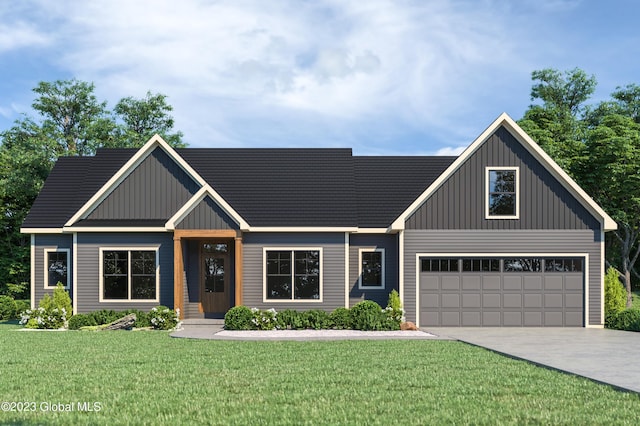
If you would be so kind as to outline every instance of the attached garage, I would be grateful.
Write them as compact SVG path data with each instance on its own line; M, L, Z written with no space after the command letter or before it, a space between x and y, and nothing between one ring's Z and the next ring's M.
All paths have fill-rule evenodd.
M588 263L588 255L504 255L498 256L494 255L461 256L453 255L420 257L418 266L419 286L419 314L421 326L466 327L478 326L493 327L509 326L513 327L528 326L576 326L581 327L585 325L585 267Z

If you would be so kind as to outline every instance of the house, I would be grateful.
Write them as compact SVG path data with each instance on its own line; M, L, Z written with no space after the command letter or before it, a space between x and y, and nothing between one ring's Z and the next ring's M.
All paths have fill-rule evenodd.
M157 135L139 149L102 149L93 157L62 157L57 162L23 225L22 232L31 235L31 298L32 306L60 280L70 292L76 314L101 309L148 309L159 304L179 308L182 318L221 317L232 305L297 310L347 308L366 298L385 305L390 290L398 290L409 319L421 326L603 326L604 232L616 229L616 224L507 114L502 114L458 157L417 156L387 157L353 156L350 149L172 149Z

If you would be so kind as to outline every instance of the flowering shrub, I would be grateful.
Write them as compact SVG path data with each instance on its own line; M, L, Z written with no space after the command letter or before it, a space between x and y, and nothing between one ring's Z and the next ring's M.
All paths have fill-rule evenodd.
M33 310L28 309L21 313L20 324L25 325L26 328L41 329L59 329L68 327L68 321L72 314L72 307L71 300L68 293L63 287L59 282L53 294L53 298L47 294L40 300L38 308Z
M155 329L160 330L170 330L175 329L179 322L179 309L173 310L163 306L159 306L151 309L150 316L149 314L151 326Z
M388 301L387 307L382 311L386 314L389 329L396 330L400 329L400 324L405 321L405 312L401 305L401 303L398 292L393 289L389 296Z
M276 324L276 320L277 312L273 308L266 310L261 310L255 307L251 309L252 315L251 322L253 326L253 329L260 330L271 330L275 328Z

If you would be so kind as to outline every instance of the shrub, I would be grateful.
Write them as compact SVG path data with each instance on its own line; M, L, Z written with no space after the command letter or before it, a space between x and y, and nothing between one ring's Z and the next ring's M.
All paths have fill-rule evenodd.
M606 315L619 312L625 309L626 305L626 291L619 279L617 270L611 266L607 271L604 281L605 283L605 303L604 307Z
M77 314L72 316L69 320L68 325L69 330L78 330L82 327L91 326L95 326L97 325L93 316L89 314Z
M400 330L400 324L405 321L404 310L402 307L398 292L394 289L390 294L388 300L388 304L384 311L386 315L387 319L387 328L393 330Z
M341 330L346 329L352 329L352 321L351 312L348 308L340 307L333 310L329 316L331 325L333 328Z
M230 330L252 330L252 321L253 315L252 310L245 306L235 306L228 310L224 318L224 328Z
M179 316L177 311L168 308L164 306L159 306L151 309L150 315L150 321L151 325L154 329L161 330L171 330L175 328L179 322Z
M68 324L68 320L72 314L71 301L68 293L59 282L54 292L53 298L47 294L42 298L37 309L24 311L21 315L20 324L24 324L27 328L48 329L55 329L66 328Z
M102 310L94 311L87 314L92 317L96 325L101 325L108 324L118 319L123 317L124 315L120 313L113 310L108 310L104 309Z
M352 319L352 325L355 330L383 330L387 329L387 318L386 314L376 302L368 300L365 300L358 303L351 309Z
M276 318L277 312L273 308L266 310L262 310L255 308L251 308L252 316L251 322L254 329L261 330L271 330L275 328L276 324Z
M322 310L315 309L304 312L303 315L307 328L316 329L314 330L326 329L330 327L330 323L329 314Z
M16 318L17 307L16 302L13 298L9 296L1 295L0 298L0 320L8 320Z
M276 318L276 329L302 329L306 328L305 320L299 311L290 309L286 309L277 313Z
M29 310L31 305L30 300L15 300L16 305L16 309L14 319L19 319L21 313L27 310Z
M630 308L617 312L610 312L606 317L606 321L605 323L608 328L620 330L633 331L640 331L640 309L634 308Z

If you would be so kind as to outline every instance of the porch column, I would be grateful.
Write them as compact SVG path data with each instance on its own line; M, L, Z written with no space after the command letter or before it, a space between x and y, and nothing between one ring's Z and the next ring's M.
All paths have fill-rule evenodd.
M239 230L235 238L235 300L235 305L237 306L242 305L242 285L243 281L242 250L242 235Z
M179 319L184 319L184 287L183 276L184 272L183 261L183 255L181 241L181 237L174 234L174 309L179 309Z

